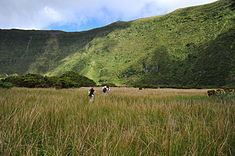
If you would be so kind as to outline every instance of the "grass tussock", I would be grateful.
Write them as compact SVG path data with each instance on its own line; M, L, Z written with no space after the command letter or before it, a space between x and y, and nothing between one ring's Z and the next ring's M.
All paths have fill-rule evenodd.
M79 89L58 90L50 89L23 89L16 88L9 90L0 90L0 155L108 155L210 155L234 155L235 137L234 131L235 119L235 106L233 100L221 101L206 96L206 90L186 90L164 89L153 90L147 89L141 91L131 88L115 88L107 95L103 95L97 89L95 99L93 103L88 103L87 88Z

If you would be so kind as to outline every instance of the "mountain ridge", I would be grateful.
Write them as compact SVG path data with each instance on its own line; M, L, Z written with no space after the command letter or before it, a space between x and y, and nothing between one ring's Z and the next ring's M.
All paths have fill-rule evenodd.
M44 30L40 31L34 30L0 30L0 73L14 74L35 73L50 75L59 75L71 70L77 71L99 83L110 82L121 85L139 85L156 86L160 85L179 86L183 85L188 86L221 86L234 84L234 27L234 2L230 0L221 0L210 4L179 9L167 15L144 18L127 22L116 22L103 27L81 32L69 32ZM206 60L210 60L210 54L218 57L212 59L219 63L219 55L215 50L228 51L224 57L224 62L228 58L233 58L231 62L224 66L229 70L225 73L221 72L214 64L212 69L208 67L207 61L202 59L200 55L205 54L209 46L208 55L203 56ZM212 84L208 79L214 75L224 75L216 81L214 78ZM199 66L199 61L204 67ZM227 36L222 39L219 36ZM222 46L217 44L221 42ZM226 43L222 42L223 39ZM190 80L195 77L192 81Z

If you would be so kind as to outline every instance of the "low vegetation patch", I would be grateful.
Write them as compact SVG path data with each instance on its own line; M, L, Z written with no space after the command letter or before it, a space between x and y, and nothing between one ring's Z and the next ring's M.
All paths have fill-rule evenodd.
M235 102L235 90L233 89L219 89L215 90L208 90L207 93L209 97L214 97L221 100L234 100Z
M44 76L37 74L28 74L21 76L10 76L2 80L5 87L6 86L7 88L7 85L12 84L17 87L37 88L48 88L52 87L59 88L75 88L92 86L96 86L96 83L92 80L84 76L82 76L75 72L65 72L67 73L60 75L62 76L54 76L52 77Z
M13 87L13 84L9 82L4 82L0 80L0 88L2 88L9 89Z

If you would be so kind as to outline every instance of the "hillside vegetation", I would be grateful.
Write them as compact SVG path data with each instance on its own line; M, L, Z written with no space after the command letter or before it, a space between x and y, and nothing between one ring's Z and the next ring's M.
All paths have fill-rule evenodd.
M51 77L39 75L40 74L28 74L20 76L16 75L6 77L8 78L2 79L0 81L0 88L10 88L14 86L17 87L37 88L55 88L59 89L64 88L72 88L87 87L96 86L96 83L88 78L84 76L82 76L75 72L70 72L72 71L64 73L60 76L51 76Z
M119 85L150 86L176 86L197 87L220 86L235 86L235 49L234 51L235 26L234 22L235 18L235 3L231 0L221 0L210 4L182 9L177 10L169 14L163 16L146 18L128 22L117 22L107 26L89 31L81 32L44 31L0 30L0 72L2 75L7 74L21 74L30 73L45 74L51 76L60 75L68 71L76 71L85 76L99 83L114 83Z

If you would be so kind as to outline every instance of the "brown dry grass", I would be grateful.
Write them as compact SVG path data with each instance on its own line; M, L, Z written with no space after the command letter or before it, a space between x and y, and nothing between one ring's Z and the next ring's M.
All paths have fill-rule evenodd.
M109 94L105 95L102 94L100 88L96 88L96 94L94 103L88 103L87 92L88 88L61 90L49 89L33 89L16 88L9 90L0 90L0 155L104 155L232 155L234 151L235 109L234 100L222 101L215 99L206 97L206 90L202 90L152 89L148 89L140 90L132 88L113 88Z

